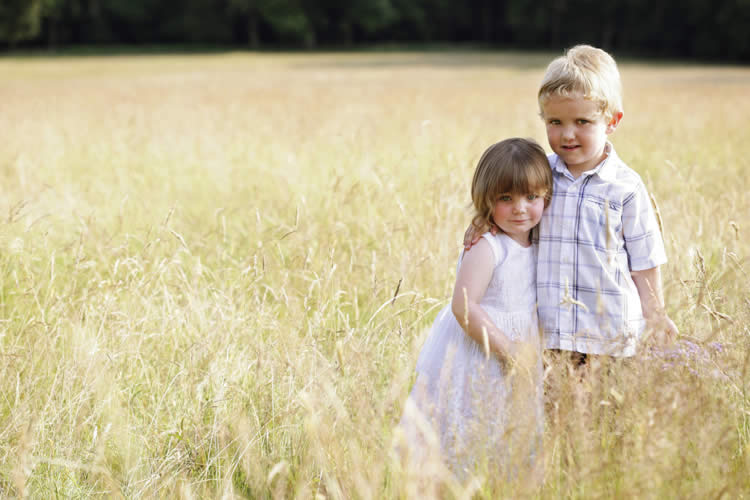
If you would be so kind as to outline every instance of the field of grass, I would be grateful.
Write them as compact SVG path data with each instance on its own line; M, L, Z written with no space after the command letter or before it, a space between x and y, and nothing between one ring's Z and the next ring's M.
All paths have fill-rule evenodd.
M450 296L460 241L469 220L469 185L475 162L487 145L509 136L534 137L548 149L535 101L536 87L552 54L481 53L321 54L316 55L246 54L0 59L0 497L380 498L416 496L416 486L392 459L393 432L411 386L416 357L433 317ZM555 361L549 364L543 484L536 488L480 475L465 484L436 476L444 496L575 498L750 498L750 147L750 68L621 62L626 117L612 139L620 156L640 173L660 205L669 260L663 271L668 310L682 331L679 345L666 356L640 355L635 362L595 366L581 382Z

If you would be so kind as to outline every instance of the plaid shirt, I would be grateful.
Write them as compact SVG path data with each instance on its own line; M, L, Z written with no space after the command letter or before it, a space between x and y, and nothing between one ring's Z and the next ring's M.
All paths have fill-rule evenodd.
M608 157L595 168L574 179L561 159L555 153L548 156L554 179L554 193L550 204L543 216L539 228L539 247L537 277L538 314L544 330L546 347L595 354L630 356L634 355L637 339L645 326L639 295L629 272L653 268L667 262L660 230L645 186L638 174L622 162L608 142Z

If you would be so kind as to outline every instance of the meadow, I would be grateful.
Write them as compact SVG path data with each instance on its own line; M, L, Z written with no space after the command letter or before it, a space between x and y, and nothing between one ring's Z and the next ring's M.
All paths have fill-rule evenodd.
M450 298L461 239L470 219L469 186L475 163L486 146L508 136L533 137L548 149L534 96L550 54L458 52L454 53L228 54L0 58L0 459L0 496L39 498L407 498L419 495L418 485L393 459L394 430L413 380L416 357L435 314ZM750 492L750 142L748 136L750 68L620 60L626 114L612 140L620 156L640 173L659 205L669 262L663 268L667 309L682 331L677 345L665 354L643 351L634 362L596 365L582 381L553 360L548 364L543 483L536 487L481 474L464 483L437 473L438 492L448 498L749 498Z

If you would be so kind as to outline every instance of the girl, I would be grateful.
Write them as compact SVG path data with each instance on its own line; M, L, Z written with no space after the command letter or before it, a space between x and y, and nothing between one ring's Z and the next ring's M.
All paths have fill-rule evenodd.
M545 151L532 140L513 138L494 144L482 156L475 170L471 190L475 216L472 223L477 231L486 232L492 223L501 229L496 236L487 231L470 252L461 255L451 306L440 311L418 359L416 382L406 403L400 426L405 435L411 466L418 465L421 474L436 474L440 470L430 470L430 457L439 456L438 464L446 464L459 478L484 467L495 472L499 466L508 473L516 473L518 465L534 468L542 423L541 352L536 310L536 246L532 244L531 231L539 222L552 194L552 178Z

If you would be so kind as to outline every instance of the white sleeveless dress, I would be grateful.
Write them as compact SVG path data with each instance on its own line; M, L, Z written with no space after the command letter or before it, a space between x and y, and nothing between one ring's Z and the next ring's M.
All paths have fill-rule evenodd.
M480 303L494 323L515 342L525 341L532 361L523 365L502 363L492 355L487 359L484 348L465 333L453 315L449 304L440 311L418 358L416 382L406 403L400 426L404 433L412 458L421 461L431 444L439 449L442 461L461 478L467 472L483 466L496 471L499 466L511 475L520 466L534 460L540 446L543 412L541 378L541 342L536 310L536 246L523 247L506 235L486 233L482 236L490 243L496 261L492 278Z

